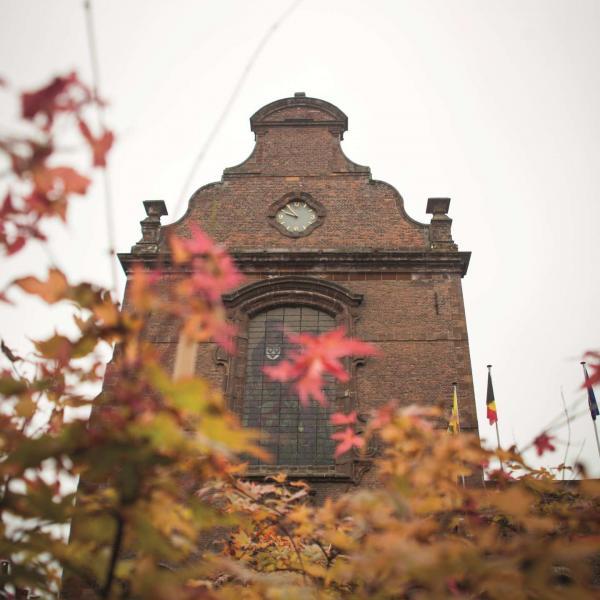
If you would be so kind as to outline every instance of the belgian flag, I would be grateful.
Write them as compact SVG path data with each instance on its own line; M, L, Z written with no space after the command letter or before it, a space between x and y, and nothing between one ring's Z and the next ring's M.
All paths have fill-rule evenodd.
M491 375L491 365L488 365L488 374L487 393L486 397L487 413L487 417L490 425L497 423L498 419Z

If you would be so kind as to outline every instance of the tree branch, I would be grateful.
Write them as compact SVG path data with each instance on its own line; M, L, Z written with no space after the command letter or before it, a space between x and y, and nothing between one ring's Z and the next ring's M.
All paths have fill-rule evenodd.
M124 521L122 517L118 512L115 516L117 528L113 542L111 556L106 581L104 586L101 591L101 598L108 598L109 596L114 578L115 569L122 543L124 528Z

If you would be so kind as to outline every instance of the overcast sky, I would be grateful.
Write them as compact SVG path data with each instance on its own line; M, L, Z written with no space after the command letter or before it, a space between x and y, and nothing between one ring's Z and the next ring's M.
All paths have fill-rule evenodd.
M261 106L299 91L334 103L350 117L342 148L353 161L371 166L373 177L390 182L401 192L409 215L424 222L427 197L450 196L454 238L461 250L472 250L471 267L463 282L481 436L495 438L485 418L486 364L492 362L502 442L525 445L562 410L561 390L582 416L573 423L569 461L580 452L592 474L600 475L600 464L581 382L580 358L585 350L600 348L600 240L600 1L304 0L272 37L254 67L189 191L220 178L223 168L240 163L254 147L248 119ZM144 199L164 199L171 213L163 222L170 222L183 214L173 212L194 159L217 119L247 61L271 23L285 10L288 1L94 0L103 97L111 101L107 119L119 138L109 168L116 208L116 249L126 252L138 238ZM0 73L16 88L33 89L55 75L75 69L89 82L91 75L82 0L0 0ZM101 179L97 179L89 198L73 201L67 228L55 227L51 249L57 261L72 277L110 284ZM0 309L0 335L16 348L26 348L28 339L65 327L66 310L49 312L32 299L17 309ZM18 273L45 273L49 257L39 248L32 248L14 260L1 259L0 286ZM8 126L17 108L4 93L0 99L0 126ZM565 445L542 459L549 466L562 462ZM566 430L559 431L560 441L566 442Z

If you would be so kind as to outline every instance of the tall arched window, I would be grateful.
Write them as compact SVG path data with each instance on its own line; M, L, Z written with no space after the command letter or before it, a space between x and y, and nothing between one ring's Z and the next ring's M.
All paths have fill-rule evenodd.
M246 358L246 377L242 409L242 420L244 425L261 430L267 436L263 443L276 465L302 466L325 465L333 464L334 442L330 439L331 431L329 420L335 399L335 383L327 380L324 391L330 406L324 408L312 401L307 407L300 404L298 396L289 385L271 381L261 370L266 365L274 365L293 350L293 346L286 337L285 332L302 332L317 334L329 331L335 327L335 319L326 313L307 306L281 306L258 314L250 319L248 325L248 346ZM261 464L255 458L253 464Z
M341 384L327 380L324 391L328 401L328 408L323 408L312 401L308 407L302 407L291 386L270 381L262 372L263 365L276 365L292 348L283 331L304 332L318 334L343 325L352 336L362 297L331 281L305 276L281 276L256 281L222 297L230 319L238 330L237 353L231 357L217 352L215 361L225 369L224 389L230 408L240 416L243 424L267 434L263 445L273 459L269 464L252 458L248 475L260 477L281 470L308 478L338 477L347 478L352 476L352 465L348 456L335 460L329 416L332 412L357 409L354 380ZM352 373L360 359L356 359L347 365Z

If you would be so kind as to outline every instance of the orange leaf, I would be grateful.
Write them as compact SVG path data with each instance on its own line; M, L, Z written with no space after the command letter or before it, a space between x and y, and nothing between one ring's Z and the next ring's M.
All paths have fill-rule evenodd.
M52 192L64 194L74 193L82 195L86 193L87 189L91 182L91 180L70 167L62 167L48 168L42 167L35 170L33 174L34 181L37 191L46 194Z
M65 276L59 269L50 269L47 282L42 281L32 276L30 276L16 280L14 283L26 292L30 294L37 295L45 301L50 304L57 302L66 298L69 289L69 285Z
M88 143L92 151L93 157L93 166L103 167L106 166L106 156L114 142L114 134L110 131L104 131L101 136L97 138L93 136L87 124L81 119L79 119L79 128L81 133Z

